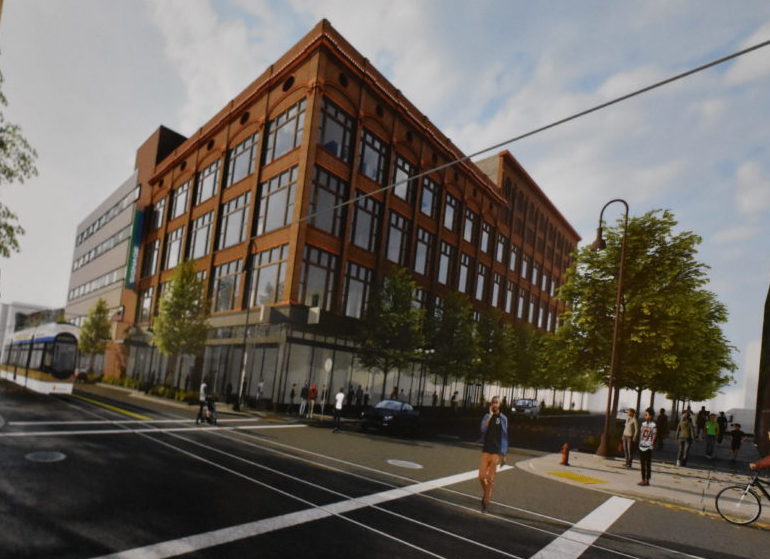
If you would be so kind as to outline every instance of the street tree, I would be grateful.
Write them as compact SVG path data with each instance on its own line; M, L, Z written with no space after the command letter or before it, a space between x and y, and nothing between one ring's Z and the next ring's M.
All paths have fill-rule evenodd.
M160 302L159 313L153 324L154 341L161 353L167 356L176 358L176 360L169 359L169 367L166 378L167 385L177 369L182 355L196 355L203 349L209 328L208 317L208 306L203 295L203 285L191 261L185 261L177 266L172 275L169 283Z
M689 231L675 232L676 220L669 210L654 210L628 221L620 314L619 356L614 379L615 388L662 390L671 375L682 375L700 379L699 388L712 395L731 378L730 372L736 368L730 356L731 348L722 335L715 335L726 320L726 313L713 296L704 296L707 266L696 259L700 237ZM576 255L557 296L567 307L558 334L564 355L562 359L576 367L576 372L589 378L594 374L606 384L609 374L618 272L624 224L620 220L615 226L605 228L606 249L599 251L584 246ZM693 345L700 345L702 353L724 357L707 363L695 357ZM694 328L694 315L706 321L702 328ZM689 347L683 340L690 335Z
M503 320L503 313L499 309L491 308L480 313L480 318L476 326L476 346L477 353L471 375L467 380L471 382L479 382L483 384L506 381L508 376L514 365L514 349L511 338L512 326Z
M452 292L444 298L442 308L434 310L434 314L428 322L427 330L430 346L435 350L428 358L429 370L442 378L440 401L444 404L446 387L450 379L454 378L463 379L472 375L478 354L476 333L472 307L466 295L456 292Z
M417 286L406 269L394 267L370 293L367 307L361 322L360 341L356 357L362 365L368 369L381 372L383 376L381 398L385 399L387 379L390 372L407 367L415 358L417 349L423 347L422 325L423 311L412 306L413 291Z
M111 338L111 323L109 317L109 309L105 299L99 298L89 312L84 321L79 333L78 348L81 354L88 356L88 366L87 371L89 374L93 373L93 363L95 356L104 353L108 342Z
M7 106L7 100L2 91L3 77L0 71L0 188L7 183L22 182L38 174L35 164L37 154L21 133L21 129L18 125L6 122L2 107ZM17 215L0 201L0 257L9 257L12 251L19 252L19 237L24 234L24 230L18 223Z

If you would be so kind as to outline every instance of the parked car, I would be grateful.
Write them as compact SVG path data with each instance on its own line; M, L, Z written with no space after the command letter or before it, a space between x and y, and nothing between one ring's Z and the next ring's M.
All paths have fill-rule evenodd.
M533 420L538 417L540 409L539 403L535 399L527 398L514 399L511 409L512 415L517 416L523 416Z
M368 408L362 412L360 420L360 427L362 431L372 428L391 431L400 431L416 433L419 428L419 411L414 409L410 404L397 400L392 400L388 399L380 402L373 407Z
M619 408L617 412L616 419L620 421L624 421L627 419L628 415L628 408Z

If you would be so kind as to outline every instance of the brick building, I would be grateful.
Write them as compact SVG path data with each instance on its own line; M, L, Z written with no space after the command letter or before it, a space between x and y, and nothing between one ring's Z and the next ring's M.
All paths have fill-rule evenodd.
M315 382L319 387L376 386L377 379L354 364L352 334L363 311L371 285L394 264L410 269L419 286L414 303L432 310L452 289L467 293L477 310L498 306L509 320L527 321L544 330L554 330L559 309L553 297L580 237L511 154L506 151L477 163L465 162L430 171L465 156L324 19L272 66L187 140L174 136L175 149L158 158L159 132L153 135L137 154L137 181L141 188L139 207L145 210L145 226L135 290L124 292L126 310L121 328L125 352L125 373L132 377L163 376L167 365L151 343L151 327L163 289L177 263L190 258L205 281L211 305L211 332L203 357L186 359L173 382L191 389L202 371L221 395L237 390L245 360L245 394L253 400L261 380L264 398L285 403L292 386ZM435 386L414 369L388 377L415 401L420 393L432 394Z

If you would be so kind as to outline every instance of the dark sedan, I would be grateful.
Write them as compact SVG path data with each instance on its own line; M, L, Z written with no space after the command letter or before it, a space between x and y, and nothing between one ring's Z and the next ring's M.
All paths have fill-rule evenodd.
M369 428L375 428L385 430L408 432L414 434L419 428L419 411L416 410L408 403L396 400L383 400L373 407L368 408L361 414L360 425L361 430L365 431Z

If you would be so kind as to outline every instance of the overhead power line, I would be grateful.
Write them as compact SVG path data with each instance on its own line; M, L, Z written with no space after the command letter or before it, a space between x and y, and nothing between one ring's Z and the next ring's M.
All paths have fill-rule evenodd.
M770 40L767 40L675 75L608 101L537 128L525 133L500 142L470 154L422 172L418 174L396 182L328 208L310 214L299 220L299 222L309 220L318 215L355 203L359 200L388 190L406 183L470 160L473 158L569 122L627 100L724 63L754 51L770 45Z

